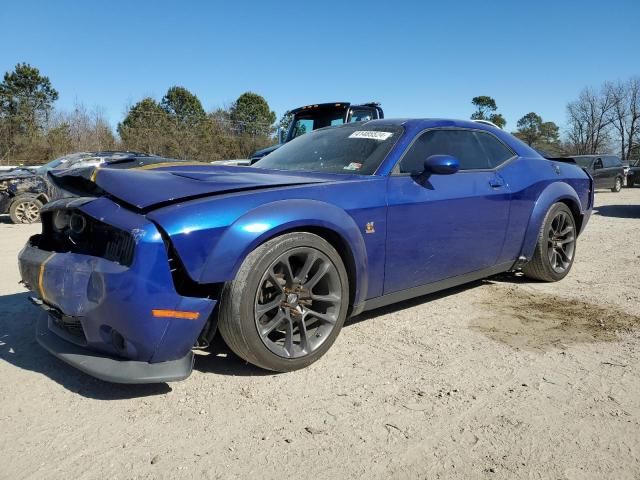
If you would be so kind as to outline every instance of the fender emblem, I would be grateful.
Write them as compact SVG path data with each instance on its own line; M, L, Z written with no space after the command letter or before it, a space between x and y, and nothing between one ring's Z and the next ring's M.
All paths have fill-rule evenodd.
M365 232L368 234L375 233L374 222L367 222L365 226Z

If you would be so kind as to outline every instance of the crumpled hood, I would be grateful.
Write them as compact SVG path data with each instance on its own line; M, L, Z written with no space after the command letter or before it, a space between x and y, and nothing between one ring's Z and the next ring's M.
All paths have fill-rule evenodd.
M78 194L78 179L83 179L86 186L90 180L92 188L99 187L93 193L89 187L80 188L84 193L107 194L139 209L146 210L152 207L185 200L220 194L257 189L329 182L334 181L343 176L298 172L286 172L246 167L201 165L178 165L156 166L152 168L129 169L125 170L107 168L70 170L54 174L57 184L63 188L73 184Z
M0 181L9 180L19 178L25 178L37 176L34 172L28 170L22 169L12 169L14 170L0 171Z

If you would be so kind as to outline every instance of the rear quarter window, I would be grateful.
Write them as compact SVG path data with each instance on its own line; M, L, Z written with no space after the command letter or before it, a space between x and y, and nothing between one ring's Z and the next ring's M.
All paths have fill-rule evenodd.
M604 167L621 167L622 165L621 161L618 157L612 156L608 156L610 157L603 157L603 163Z
M500 165L514 156L514 152L494 136L490 134L482 132L475 132L481 146L485 153L490 167L494 168Z

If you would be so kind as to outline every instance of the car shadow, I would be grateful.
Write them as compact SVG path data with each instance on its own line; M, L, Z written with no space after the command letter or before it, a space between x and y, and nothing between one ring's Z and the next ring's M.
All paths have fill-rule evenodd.
M35 323L40 311L28 301L29 293L20 293L0 296L0 361L4 361L21 369L38 373L44 375L68 390L88 398L103 400L117 400L165 394L171 391L171 387L167 383L153 384L130 385L114 384L96 379L75 369L51 355L38 345L35 339Z
M168 383L150 384L116 384L102 381L77 370L51 355L38 345L35 339L35 323L40 311L28 301L29 292L0 296L0 361L4 361L18 368L44 375L68 390L88 398L103 400L125 399L166 394L172 390ZM232 376L261 376L278 375L273 372L264 370L250 364L234 354L226 345L218 333L212 343L206 350L196 353L194 369L204 374L209 373ZM493 282L525 283L532 282L521 275L506 273L438 292L372 310L346 320L344 327L348 328L363 321L402 310L468 290Z
M481 286L484 282L481 280L455 287L418 297L413 298L386 306L363 312L363 313L354 317L348 318L343 326L348 327L372 318L397 312L398 311L413 307L458 293Z
M621 218L636 219L640 218L640 205L602 205L604 206L595 207L594 210L595 214L608 217Z
M247 362L233 353L226 344L218 331L211 344L207 349L197 353L194 368L200 372L231 376L262 376L277 375L279 372L268 371L255 366Z
M0 224L13 224L9 215L0 214Z

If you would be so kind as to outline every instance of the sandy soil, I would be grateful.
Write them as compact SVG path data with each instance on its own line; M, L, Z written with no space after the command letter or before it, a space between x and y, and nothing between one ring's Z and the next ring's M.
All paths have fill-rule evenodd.
M84 375L48 355L34 342L35 307L30 306L18 279L15 256L24 242L39 226L0 226L0 478L283 478L345 478L640 479L640 188L616 194L603 191L596 194L597 210L578 245L577 259L571 275L558 284L531 283L510 274L372 312L350 321L327 356L307 370L275 376L246 365L218 344L213 353L199 355L193 375L185 382L147 386L110 385Z

